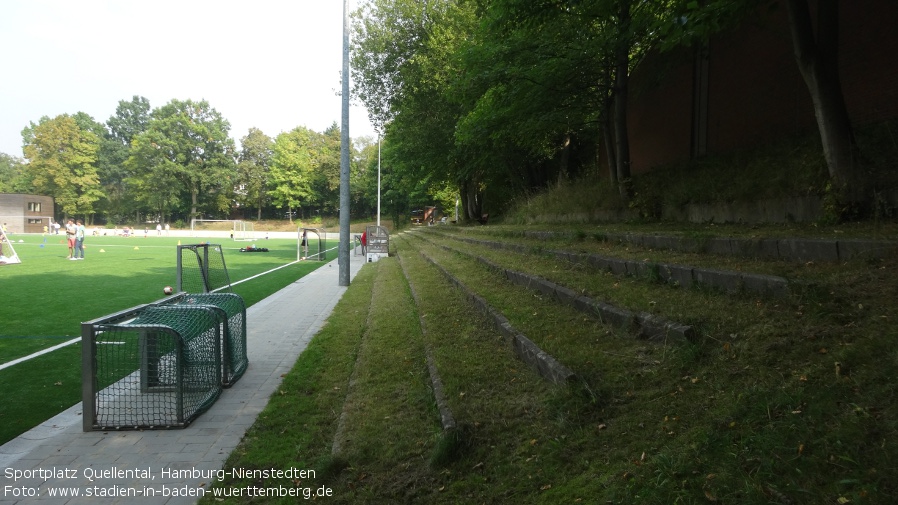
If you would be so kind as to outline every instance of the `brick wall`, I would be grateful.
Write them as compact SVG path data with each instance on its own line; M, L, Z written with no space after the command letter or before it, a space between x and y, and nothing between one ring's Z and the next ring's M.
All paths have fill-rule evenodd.
M49 216L54 215L54 202L52 197L36 195L4 193L0 193L0 224L6 224L10 233L43 233L43 227L49 224ZM29 203L40 204L40 211L29 211Z
M809 93L795 62L785 6L781 4L778 9L744 23L734 31L715 37L709 44L708 68L707 153L718 153L772 141L780 137L817 130ZM633 173L641 173L661 164L689 160L694 140L693 131L693 95L695 60L691 50L683 49L676 52L650 55L633 73L631 99L628 119ZM840 70L844 94L852 122L857 125L898 118L898 29L893 24L898 18L898 0L853 0L840 3Z

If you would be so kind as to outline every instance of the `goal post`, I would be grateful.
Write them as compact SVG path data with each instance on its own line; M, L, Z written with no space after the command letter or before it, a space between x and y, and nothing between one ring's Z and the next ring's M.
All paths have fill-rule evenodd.
M8 238L6 234L0 231L0 265L19 264L21 262L11 242Z
M235 220L233 223L233 227L232 236L234 241L251 241L256 239L254 229L254 223L252 222L240 220Z
M222 249L218 244L202 243L198 244L177 245L176 281L177 291L183 291L195 293L206 293L231 290L231 285Z
M223 234L223 232L229 232L231 238L235 241L252 241L256 239L254 227L254 223L250 221L238 220L229 220L203 219L195 218L191 220L191 236L196 237L202 232L206 231L219 232L215 235Z
M298 227L297 230L297 260L309 260L324 261L326 258L326 247L327 243L326 234L323 229Z

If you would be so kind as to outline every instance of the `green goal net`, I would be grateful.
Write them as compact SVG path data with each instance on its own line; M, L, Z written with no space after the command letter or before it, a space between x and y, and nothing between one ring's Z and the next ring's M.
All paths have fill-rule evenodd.
M157 305L177 305L183 307L206 307L218 312L221 325L222 385L229 388L242 376L248 365L246 338L246 307L243 298L234 293L204 293L200 294L184 293L179 293L160 301Z
M177 246L177 260L176 283L178 292L203 293L218 291L230 291L231 287L223 252L221 245L207 243Z
M231 288L220 246L211 244L178 245L178 293L149 304L141 305L82 324L82 394L84 430L183 428L214 403L224 387L230 387L243 375L248 366L245 300L235 293L213 291Z
M165 305L161 306L145 306L83 324L83 413L85 430L142 429L184 427L212 405L222 391L221 315L210 307L198 306Z

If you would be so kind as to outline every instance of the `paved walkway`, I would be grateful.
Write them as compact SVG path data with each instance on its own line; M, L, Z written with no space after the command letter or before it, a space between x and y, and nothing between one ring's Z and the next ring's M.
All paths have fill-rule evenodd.
M224 391L215 404L185 429L112 432L83 432L80 403L0 447L0 503L41 503L64 504L108 503L193 504L208 488L234 449L313 336L317 333L347 288L338 286L338 264L335 260L247 309L247 341L249 366L241 379L232 387ZM284 486L293 487L294 477L298 477L309 486L315 486L315 480L294 475L303 469L272 469L283 472ZM350 254L350 274L352 278L364 264L363 256ZM63 491L80 493L78 498L57 496Z

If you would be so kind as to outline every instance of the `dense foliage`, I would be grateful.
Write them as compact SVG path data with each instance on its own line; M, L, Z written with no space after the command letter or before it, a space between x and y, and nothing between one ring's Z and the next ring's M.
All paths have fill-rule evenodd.
M836 0L820 0L816 34L811 28L809 3L805 0L651 0L444 0L433 2L406 0L369 0L359 8L354 17L353 90L366 106L385 139L384 163L394 171L393 189L416 200L421 195L457 195L468 220L479 220L484 213L501 211L510 199L546 188L555 182L605 172L624 203L633 199L627 109L630 100L629 77L648 52L700 47L712 36L772 7L788 9L796 60L807 83L814 106L835 197L854 201L863 193L851 131L841 94L835 69L838 12Z
M120 101L114 115L103 124L83 112L43 118L22 130L24 160L0 152L0 192L41 194L55 197L57 218L84 217L87 223L114 225L159 222L188 225L191 218L246 219L298 217L312 220L337 213L340 161L340 133L336 123L321 134L300 126L273 139L257 128L250 128L238 149L230 135L230 123L206 101L175 100L153 109L145 97L134 96L130 101ZM353 214L368 217L376 210L376 158L376 144L364 137L352 148L352 184L358 188L353 194Z

